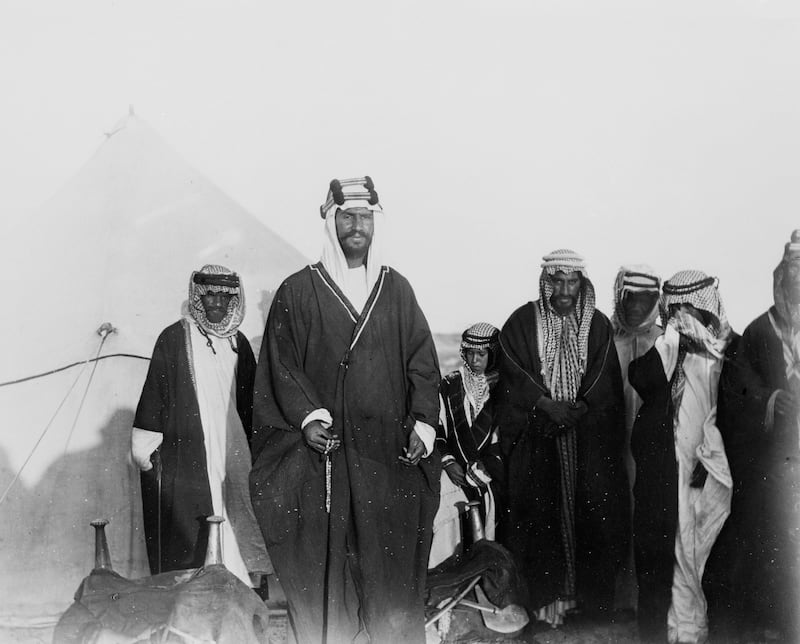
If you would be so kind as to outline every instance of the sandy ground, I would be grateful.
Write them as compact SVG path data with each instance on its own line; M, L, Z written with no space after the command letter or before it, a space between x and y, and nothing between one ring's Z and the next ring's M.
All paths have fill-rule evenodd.
M462 630L459 635L454 628L445 644L604 644L638 644L635 622L631 621L617 624L602 624L584 620L565 625L558 629L551 629L545 626L518 634L505 635L488 633L474 613L460 622ZM11 628L0 626L0 644L51 644L55 623L43 624L32 628ZM770 633L738 632L712 638L710 644L792 644ZM270 612L270 624L268 630L268 644L286 644L288 623L286 612L275 602ZM435 642L437 638L433 637L428 641Z
M545 626L537 632L527 632L504 635L487 631L473 610L470 614L460 613L457 625L453 624L449 636L444 640L444 644L457 644L461 643L484 644L596 644L604 643L635 644L637 641L635 623L602 625L585 622L554 629ZM286 632L288 622L284 612L273 612L269 629L269 644L283 644L287 642ZM429 633L428 644L440 641L433 632Z
M521 633L505 635L491 633L486 630L478 617L473 613L464 619L459 618L459 627L453 629L443 644L618 644L639 644L635 620L627 620L621 623L602 623L581 619L555 629L540 625L533 629L527 629ZM758 632L737 632L713 637L708 644L799 644L782 640L774 634ZM269 631L269 644L283 644L287 643L286 632L288 625L285 611L272 613ZM435 636L429 635L428 644L439 641Z

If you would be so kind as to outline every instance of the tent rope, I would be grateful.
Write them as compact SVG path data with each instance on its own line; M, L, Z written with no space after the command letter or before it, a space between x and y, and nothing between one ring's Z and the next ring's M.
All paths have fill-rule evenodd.
M64 455L66 453L87 396L95 374L99 360L98 359L104 343L109 335L103 334L97 353L94 359L90 360L93 364L92 370L91 372L77 410L64 446Z
M99 357L99 355L108 334L101 334L101 341L95 357L61 368L49 373L54 373L78 365L83 365L83 367L76 377L38 438L32 449L10 483L0 497L0 505L4 502L13 487L19 479L24 469L28 464L44 438L68 398L80 379L88 364L94 363L94 367L91 374L79 406L79 408L69 434L66 445L68 445L75 427L94 375L99 360L116 355L129 355L127 354L117 354ZM140 356L130 356L139 358Z
M22 472L27 465L55 419L83 373L84 369L82 369L71 385L43 430L31 451L0 498L0 504L2 504L8 494L19 478ZM85 366L88 362L84 363Z
M73 368L77 366L84 365L109 358L118 357L124 357L140 359L150 361L149 357L135 354L125 353L115 353L88 359L83 361L78 361L49 371L9 381L0 383L0 387L12 385L21 383L50 375Z

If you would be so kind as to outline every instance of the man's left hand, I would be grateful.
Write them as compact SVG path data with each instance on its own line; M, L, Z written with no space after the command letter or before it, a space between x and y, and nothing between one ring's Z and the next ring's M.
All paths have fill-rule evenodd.
M403 451L403 455L398 457L401 462L406 465L413 466L417 465L425 451L425 446L423 442L416 432L412 430L409 435L408 446Z

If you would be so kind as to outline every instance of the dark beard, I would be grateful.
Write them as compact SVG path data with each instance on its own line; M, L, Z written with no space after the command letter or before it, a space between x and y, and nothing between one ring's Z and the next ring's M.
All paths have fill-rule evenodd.
M347 261L362 259L365 266L367 262L368 252L369 252L368 248L362 251L361 250L357 251L350 249L342 248L343 253Z
M560 315L566 316L575 313L577 306L577 298L575 297L569 296L571 301L569 309L563 311L558 308L557 301L559 298L555 295L550 296L550 303L554 311Z
M357 259L361 257L366 257L371 246L372 241L371 237L368 237L362 233L355 232L351 232L343 236L338 236L339 245L347 259ZM353 237L356 237L359 236L365 239L367 243L362 249L354 249L347 246L346 241Z

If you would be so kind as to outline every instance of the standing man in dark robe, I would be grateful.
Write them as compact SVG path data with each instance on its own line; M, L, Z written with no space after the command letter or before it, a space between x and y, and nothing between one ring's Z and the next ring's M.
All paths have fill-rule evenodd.
M719 426L724 438L734 482L731 514L709 561L709 572L714 582L708 590L714 609L725 608L712 614L734 633L755 628L754 638L791 642L800 641L800 230L795 230L773 275L774 304L745 329L734 356L723 366L718 403Z
M255 381L253 450L255 459L250 486L256 514L288 601L293 635L302 644L357 642L421 643L425 640L423 592L434 517L438 502L440 458L431 457L439 411L438 392L440 374L430 329L406 279L383 263L381 247L385 217L370 177L331 182L326 202L321 208L326 230L321 261L289 277L278 289L269 313Z
M247 437L251 430L253 381L256 363L248 339L238 329L245 314L244 295L239 275L220 265L207 265L190 276L187 315L164 330L158 337L135 416L132 439L132 458L140 469L146 543L151 573L203 566L208 536L205 517L218 514L227 520L220 525L224 566L251 587L251 578L273 572L250 500L248 484L251 460Z
M662 330L658 324L661 283L660 277L652 267L643 264L621 266L615 279L614 298L614 311L611 320L614 331L614 340L620 364L625 398L625 435L624 458L630 489L630 499L633 504L632 488L635 480L635 466L630 448L632 428L642 402L640 397L630 383L628 373L630 363L645 354L653 345ZM617 580L615 609L635 612L638 595L632 542Z
M631 446L636 466L635 499L633 525L635 561L639 590L637 615L640 639L647 642L702 644L708 639L707 605L702 586L705 564L730 510L732 482L722 437L717 425L717 404L718 384L722 366L736 338L729 325L715 279L698 270L679 271L664 283L661 306L666 328L646 354L630 363L629 378L643 402L633 428Z
M622 456L624 439L624 406L620 370L609 320L595 308L595 294L582 257L571 250L557 250L543 258L539 301L527 303L513 313L501 331L500 343L502 355L497 393L497 410L503 456L507 464L507 508L500 532L505 545L515 554L528 585L528 606L532 614L554 626L561 624L567 611L576 608L601 617L608 614L613 605L615 575L629 544L629 510L628 487Z

